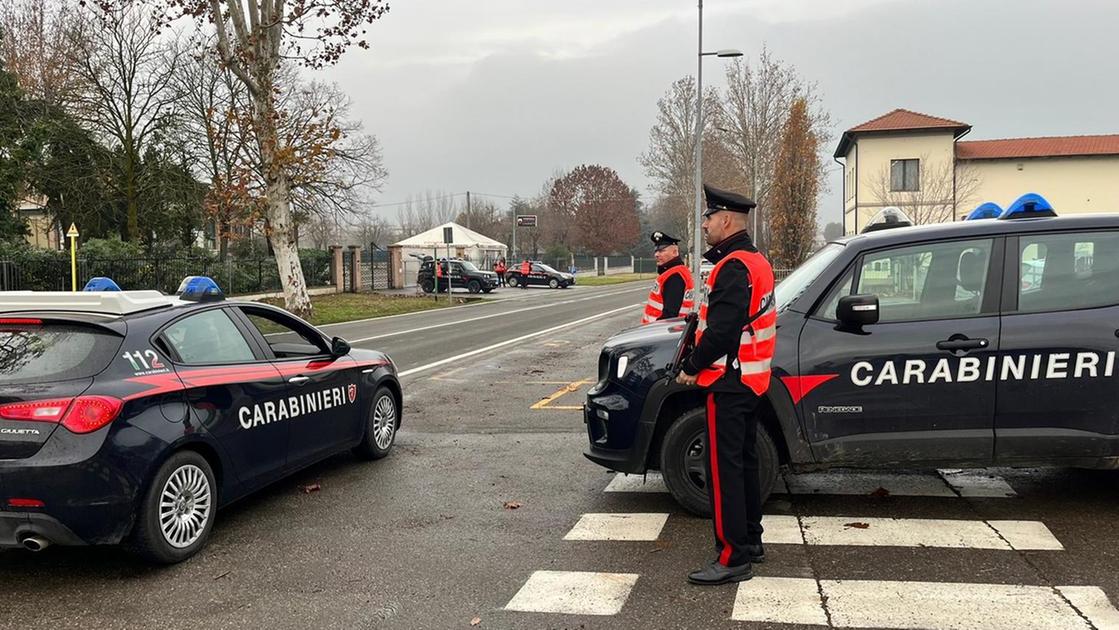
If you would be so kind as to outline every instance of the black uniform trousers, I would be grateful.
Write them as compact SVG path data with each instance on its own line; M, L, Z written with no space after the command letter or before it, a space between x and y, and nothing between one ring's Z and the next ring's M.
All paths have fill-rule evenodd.
M759 398L751 392L733 393L715 391L707 394L707 432L708 456L706 460L709 499L711 503L718 561L725 566L739 566L748 562L747 545L761 545L762 529L756 441L758 422L756 412Z

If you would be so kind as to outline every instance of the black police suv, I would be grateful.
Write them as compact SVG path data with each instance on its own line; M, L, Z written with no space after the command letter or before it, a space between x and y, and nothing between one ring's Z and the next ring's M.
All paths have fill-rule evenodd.
M778 334L771 386L761 405L758 444L762 493L768 496L781 465L795 472L833 467L880 468L923 466L973 467L1051 465L1096 468L1119 468L1119 384L1116 375L1119 346L1119 215L1089 215L1038 218L1039 213L1017 212L1002 218L875 231L830 242L777 286ZM603 466L626 474L660 470L671 494L690 512L709 514L704 471L704 392L676 385L668 369L685 325L679 318L624 331L607 341L599 357L598 381L588 393L584 415L590 442L584 455Z
M506 273L506 281L509 287L528 286L547 286L552 289L561 288L566 288L576 283L575 276L569 273L561 272L539 261L531 261L531 270L527 277L521 273L520 263L512 263Z
M218 509L282 477L347 448L366 459L378 459L390 453L401 420L402 394L393 362L383 353L354 349L283 310L265 305L220 300L220 291L202 286L173 299L154 291L54 293L22 292L0 294L0 546L40 550L50 545L124 544L152 562L173 563L190 557L206 544Z
M440 292L445 292L449 286L453 288L466 288L471 293L489 293L499 286L499 279L495 272L482 270L469 261L457 259L439 261L443 266L443 275L441 279L437 277L435 266L437 262L430 258L425 258L421 265L417 278L418 284L425 293Z

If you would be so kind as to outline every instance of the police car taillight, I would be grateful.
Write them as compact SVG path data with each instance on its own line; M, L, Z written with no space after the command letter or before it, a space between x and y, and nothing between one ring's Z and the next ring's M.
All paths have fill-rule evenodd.
M183 300L203 302L206 301L220 301L224 299L224 295L220 288L215 281L208 277L204 276L188 276L183 280L178 289L177 294Z
M17 421L51 422L60 424L72 432L80 434L96 431L113 421L119 415L124 401L106 396L83 396L74 398L29 401L0 405L0 418Z

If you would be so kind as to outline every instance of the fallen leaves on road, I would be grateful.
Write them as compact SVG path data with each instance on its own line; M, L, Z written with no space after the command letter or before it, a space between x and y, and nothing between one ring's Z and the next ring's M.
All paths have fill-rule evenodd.
M849 528L863 529L867 529L871 526L867 523L861 522L851 522L853 523L848 523L843 526Z
M877 498L884 498L890 496L890 491L880 486L879 488L869 493L870 496Z
M307 494L319 491L321 490L321 485L318 483L313 483L311 484L299 486L299 488L303 493Z
M504 509L511 510L515 510L521 508L523 504L517 501L506 501L503 505Z
M476 617L471 620L470 625L473 626L478 626L482 623L482 619L480 617Z

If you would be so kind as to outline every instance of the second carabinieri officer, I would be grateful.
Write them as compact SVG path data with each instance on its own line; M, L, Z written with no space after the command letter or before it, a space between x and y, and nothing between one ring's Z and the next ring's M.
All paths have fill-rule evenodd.
M706 566L688 575L692 584L710 585L751 579L751 564L764 561L756 438L758 427L757 408L770 383L770 363L774 353L777 315L774 300L774 275L770 264L756 248L746 230L748 213L757 205L746 197L705 186L707 206L702 225L710 249L703 256L715 265L705 281L694 348L677 379L679 383L707 388L707 485L713 511L716 557Z
M646 324L659 320L687 315L694 309L694 282L690 271L680 257L678 245L679 240L660 231L656 231L650 236L654 246L654 255L659 275L647 301L641 323Z

